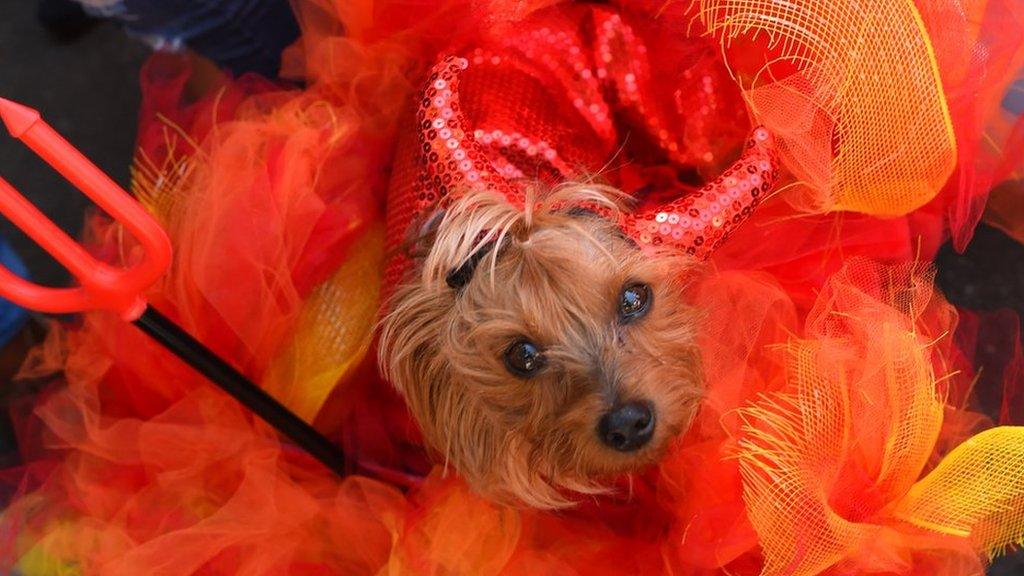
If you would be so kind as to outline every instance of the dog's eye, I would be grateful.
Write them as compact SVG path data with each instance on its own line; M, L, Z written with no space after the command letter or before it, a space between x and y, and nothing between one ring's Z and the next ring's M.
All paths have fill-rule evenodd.
M651 288L646 284L640 283L637 283L626 286L623 290L620 297L619 308L619 313L622 320L627 321L634 320L643 316L649 308L652 299Z
M506 368L514 375L526 378L533 376L544 366L544 360L540 350L535 344L527 340L518 340L508 347L505 352L504 357Z

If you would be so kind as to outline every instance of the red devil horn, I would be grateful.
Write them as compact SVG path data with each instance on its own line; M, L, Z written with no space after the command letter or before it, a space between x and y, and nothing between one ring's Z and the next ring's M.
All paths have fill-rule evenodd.
M671 202L625 216L623 231L643 247L652 246L665 246L675 248L701 259L707 258L726 238L732 231L746 220L758 204L771 190L778 176L779 160L773 137L764 127L755 128L746 143L742 156L720 176L697 191Z
M467 59L449 56L434 67L419 108L421 157L425 162L417 196L417 213L428 213L441 202L450 202L459 194L482 190L498 191L515 204L521 206L523 201L523 193L510 183L500 174L476 139L460 106L458 85L460 75L468 66Z

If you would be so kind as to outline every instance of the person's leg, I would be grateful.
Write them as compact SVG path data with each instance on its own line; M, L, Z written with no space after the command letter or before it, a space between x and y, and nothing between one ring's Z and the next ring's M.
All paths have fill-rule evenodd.
M4 384L10 378L20 362L16 354L12 354L8 347L11 342L17 340L16 336L21 332L29 318L28 312L24 309L5 299L0 298L0 385ZM5 238L0 237L0 265L16 275L24 278L28 276L28 271L24 263Z
M272 78L277 76L282 50L298 38L299 29L288 0L77 0L91 15L120 21L129 33L141 38L156 49L175 51L190 49L235 75L253 72Z

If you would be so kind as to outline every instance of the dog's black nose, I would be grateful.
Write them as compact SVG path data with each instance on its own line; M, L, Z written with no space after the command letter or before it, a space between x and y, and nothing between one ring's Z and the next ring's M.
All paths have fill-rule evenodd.
M649 403L643 402L630 402L615 406L601 418L598 427L598 434L602 442L609 447L622 452L629 452L637 450L646 444L652 437L655 426L655 418Z

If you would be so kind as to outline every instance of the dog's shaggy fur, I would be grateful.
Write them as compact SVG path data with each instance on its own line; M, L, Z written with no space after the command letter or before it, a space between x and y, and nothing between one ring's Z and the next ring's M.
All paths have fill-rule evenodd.
M464 197L444 211L423 239L426 252L390 301L382 329L381 363L388 377L403 394L428 443L479 492L496 500L542 508L571 506L574 495L605 492L609 479L652 463L671 439L688 426L702 393L698 350L695 344L695 311L685 303L685 281L695 264L674 254L644 255L614 224L620 193L595 185L566 185L529 200L524 212L497 195L480 194ZM635 451L615 451L599 439L599 421L614 406L636 401L651 406L656 425L650 441ZM508 369L502 357L511 344L525 337L541 349L545 366L532 378L519 377ZM624 286L647 283L653 296L645 316L625 323L618 312ZM485 254L468 283L460 288L449 287L445 277L492 241L496 247ZM599 206L613 214L609 220L569 209L582 206Z

